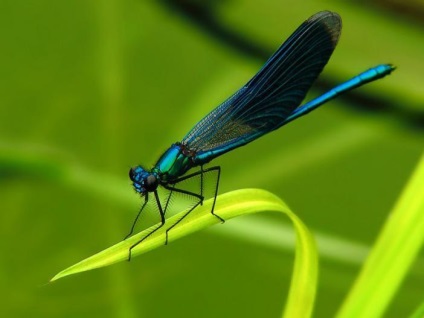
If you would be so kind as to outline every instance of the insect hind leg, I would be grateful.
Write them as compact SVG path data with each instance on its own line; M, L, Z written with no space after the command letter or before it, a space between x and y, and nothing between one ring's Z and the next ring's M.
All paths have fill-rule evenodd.
M220 178L221 170L220 166L213 166L215 167L211 167L205 170L202 169L202 172L216 171L217 175L215 187L215 190L213 203L211 211L211 214L218 218L223 224L225 221L223 218L218 215L214 213L215 203L216 205L216 200L218 193L219 184Z
M180 218L166 230L166 238L165 245L167 245L168 241L168 232L177 225L186 217L198 206L203 202L204 198L203 196L186 190L177 188L176 189L174 185L172 186L164 185L164 186L167 190L179 193L188 195L194 197L198 199L194 206L193 206Z
M215 166L205 169L201 165L201 170L184 176L179 178L173 182L174 185L178 185L178 183L182 182L188 179L193 178L200 175L200 195L202 198L199 204L202 205L204 197L204 183L205 175L210 172L211 173L216 173L216 178L213 195L214 198L211 210L211 214L218 218L223 224L225 221L224 219L214 212L219 185L221 169L220 166ZM196 194L190 191L187 191L189 195L196 196Z

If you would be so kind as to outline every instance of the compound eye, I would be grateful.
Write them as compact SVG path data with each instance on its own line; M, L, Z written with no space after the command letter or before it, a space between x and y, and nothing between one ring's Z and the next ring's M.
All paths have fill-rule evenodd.
M129 178L132 179L130 180L134 182L135 181L134 178L136 173L134 168L131 168L129 171Z
M156 177L152 174L149 174L145 180L145 184L144 185L147 191L155 191L158 186L158 181Z

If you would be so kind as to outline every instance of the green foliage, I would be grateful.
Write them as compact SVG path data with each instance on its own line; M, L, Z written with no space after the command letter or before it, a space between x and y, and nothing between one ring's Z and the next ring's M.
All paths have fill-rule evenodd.
M296 245L296 258L292 280L292 285L284 317L309 317L312 312L317 284L318 257L315 243L311 234L307 228L300 220L283 202L273 195L263 190L253 189L249 190L240 190L225 194L219 197L215 213L226 220L242 215L260 212L280 212L287 215L293 223L298 241ZM109 265L118 262L128 260L128 252L130 247L159 225L155 225L151 228L141 232L117 244L58 273L51 281L73 274ZM197 209L179 225L169 232L168 243L219 222L210 212L213 200L208 200L204 205ZM144 253L156 248L163 246L166 239L166 225L132 249L131 256L133 257ZM184 211L167 220L167 224L173 224L185 213Z
M186 237L135 259L50 284L44 285L54 271L123 240L140 205L140 199L132 190L127 176L129 167L139 164L149 167L170 144L181 139L193 124L247 81L264 62L234 46L235 41L222 39L205 26L167 5L168 1L5 1L1 2L0 18L2 45L0 56L0 226L1 233L0 288L3 316L12 317L203 317L279 317L292 277L295 243L293 229L274 213L238 218ZM416 18L421 9L419 2L402 1L402 11L381 2L313 2L268 0L264 1L210 1L203 17L268 51L274 50L302 21L315 12L326 9L338 12L344 21L341 40L321 78L326 83L340 82L373 65L389 62L399 67L391 76L356 91L361 97L338 99L285 127L216 160L222 168L220 193L245 188L263 188L284 199L314 234L319 248L320 270L314 317L333 317L346 297L381 228L398 209L388 215L423 150L424 138L422 123L424 92L422 88L422 24ZM407 272L403 272L413 257L412 245L405 241L405 251L397 245L394 251L409 253L403 265L394 262L397 274L386 278L390 288L375 301L387 318L408 317L422 302L424 279L424 255L421 250ZM158 222L158 216L145 214L140 230ZM414 221L397 223L402 232ZM415 236L414 249L421 243L412 231L410 240ZM199 13L195 6L190 12Z
M419 165L390 215L373 248L355 284L337 317L380 317L384 312L398 290L401 283L407 274L413 261L422 247L424 242L424 154Z
M424 315L424 303L422 303L413 314L410 318L422 318Z
M414 174L382 231L365 264L350 294L341 309L337 317L379 317L386 310L388 305L408 271L424 241L424 197L421 192L424 187L424 155ZM296 230L296 259L292 279L292 283L286 308L283 316L292 318L297 317L310 317L313 309L317 284L318 260L316 246L311 233L295 214L288 208L286 204L268 192L256 189L235 191L219 196L215 213L226 220L242 215L260 212L280 212L287 215L293 223ZM51 281L73 274L110 265L128 259L129 248L159 225L154 226L137 234L62 271L52 278ZM194 211L181 224L174 228L168 238L168 243L220 222L209 213L214 200L207 200L204 205ZM163 245L166 239L166 225L131 250L132 257L148 252ZM181 218L185 211L168 219L167 224L172 224ZM413 316L420 316L423 308L419 308Z

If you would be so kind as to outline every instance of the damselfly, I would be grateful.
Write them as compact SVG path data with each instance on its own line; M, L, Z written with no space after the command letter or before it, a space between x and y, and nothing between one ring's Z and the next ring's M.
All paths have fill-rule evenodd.
M299 27L279 48L249 82L195 125L192 129L182 140L171 145L159 159L150 171L138 166L130 169L129 175L135 189L145 199L127 238L132 234L139 217L151 198L157 206L162 224L129 248L129 259L131 255L131 249L143 241L166 223L165 217L171 196L176 193L193 197L196 202L181 218L166 230L166 244L168 240L168 232L180 222L204 200L204 174L216 173L216 183L214 189L214 198L211 213L223 222L222 218L214 212L221 170L219 166L204 168L204 165L220 155L246 144L306 114L326 102L347 91L390 74L394 67L388 64L378 65L354 77L307 103L299 106L313 83L326 65L336 46L341 32L341 18L336 12L323 11L312 16ZM200 189L196 192L178 187L182 182L195 177L200 178ZM158 191L159 186L169 191L168 198L162 202ZM190 169L199 167L198 171L188 173Z

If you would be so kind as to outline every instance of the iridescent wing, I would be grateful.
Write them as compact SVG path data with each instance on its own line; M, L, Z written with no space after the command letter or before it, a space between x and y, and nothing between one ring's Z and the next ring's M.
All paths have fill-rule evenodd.
M207 161L223 153L252 141L261 136L280 127L284 121L300 104L313 83L324 68L337 44L341 30L341 20L338 14L324 10L314 15L302 24L279 48L252 79L232 96L202 119L185 137L182 141L188 148Z

